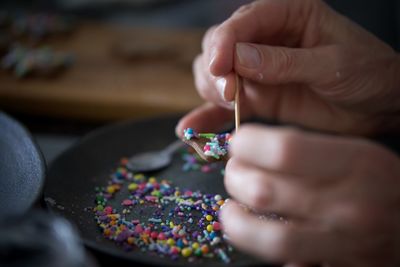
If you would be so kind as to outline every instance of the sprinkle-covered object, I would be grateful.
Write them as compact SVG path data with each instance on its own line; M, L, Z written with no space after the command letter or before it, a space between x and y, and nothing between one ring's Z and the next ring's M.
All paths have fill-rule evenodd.
M94 212L96 221L104 237L118 244L126 251L137 250L149 253L153 253L161 257L166 257L172 260L186 259L190 262L210 258L216 258L227 264L232 260L230 256L232 249L224 240L221 230L221 225L218 221L218 214L221 207L224 203L224 199L220 195L206 194L199 191L192 191L174 186L169 181L130 172L125 166L127 160L122 158L120 166L110 175L111 179L105 188L97 188ZM119 200L120 195L128 197Z
M227 160L228 154L229 145L232 135L229 133L216 134L212 133L197 133L193 128L188 128L184 130L183 137L183 141L195 149L195 150L203 160L212 162L213 161Z
M63 53L58 53L54 52L51 48L47 47L38 48L36 49L32 48L28 48L20 45L16 45L10 49L8 53L2 58L1 65L2 69L9 70L13 70L16 76L20 78L32 74L46 76L54 74L59 71L71 65L73 61L72 55Z

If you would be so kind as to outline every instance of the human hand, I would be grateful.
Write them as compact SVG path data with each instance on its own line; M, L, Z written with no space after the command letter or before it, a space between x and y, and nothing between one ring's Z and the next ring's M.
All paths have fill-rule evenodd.
M234 200L227 202L221 210L220 218L224 229L232 243L243 250L269 261L278 262L298 262L307 264L328 263L330 267L355 266L400 266L400 161L399 157L377 144L361 139L321 135L288 128L271 128L244 124L232 140L230 152L232 156L225 169L225 187ZM236 202L242 203L258 213L273 212L284 215L291 219L288 224L258 219L256 215L244 211Z
M195 126L198 131L217 131L217 127L227 120L232 120L232 113L225 108L233 107L230 102L234 100L235 85L234 70L244 79L241 97L242 118L254 116L277 120L283 122L300 124L314 129L353 134L374 134L382 132L399 130L400 88L400 63L397 53L387 45L354 23L334 11L320 0L264 0L243 6L221 25L211 28L206 34L203 41L203 53L194 61L194 70L196 86L200 95L215 105L208 104L194 111L183 118L177 128L178 135L185 128Z

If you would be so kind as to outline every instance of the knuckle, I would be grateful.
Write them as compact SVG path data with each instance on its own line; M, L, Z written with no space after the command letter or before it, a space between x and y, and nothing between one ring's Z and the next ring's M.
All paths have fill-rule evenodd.
M383 210L370 204L354 204L349 206L345 216L345 221L351 225L357 227L358 231L362 233L367 232L374 232L381 231L383 226L386 224L384 219L385 217Z
M342 46L336 45L335 45L330 48L333 61L334 59L337 65L343 65L348 59L347 54Z
M288 76L295 70L296 66L294 54L289 52L287 49L282 49L276 48L275 52L271 54L272 56L271 61L272 59L271 65L275 75L275 79L277 83L282 83L286 82Z
M248 204L253 208L259 211L261 211L265 210L267 205L271 202L271 198L269 193L268 195L266 188L270 186L265 186L265 183L261 183L261 182L256 180L252 182L252 184L249 188L249 196L248 200L249 202Z
M354 169L358 170L358 175L372 177L378 175L383 179L391 179L394 175L384 175L385 173L389 173L394 170L399 169L395 167L398 166L398 157L392 152L387 149L381 145L365 140L361 140L357 156L354 160L353 165ZM391 169L394 167L396 169Z
M299 131L292 129L287 129L282 132L275 143L276 147L274 153L274 160L272 164L279 169L285 169L290 167L292 163L295 156L295 152L298 146L301 141L301 135Z

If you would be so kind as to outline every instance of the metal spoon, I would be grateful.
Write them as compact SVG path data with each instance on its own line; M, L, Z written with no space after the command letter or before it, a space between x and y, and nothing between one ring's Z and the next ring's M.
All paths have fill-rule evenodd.
M168 166L171 164L172 158L173 153L180 148L186 145L180 140L176 140L163 149L162 150L145 152L130 157L126 166L133 172L147 172L159 170Z

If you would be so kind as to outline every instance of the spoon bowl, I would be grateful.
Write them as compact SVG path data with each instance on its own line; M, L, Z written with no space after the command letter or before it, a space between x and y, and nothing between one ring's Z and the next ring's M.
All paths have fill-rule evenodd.
M186 144L180 140L176 140L163 149L154 151L144 152L133 156L128 159L127 168L133 172L146 172L157 171L167 167L171 164L172 160L172 156L174 152L181 148Z

